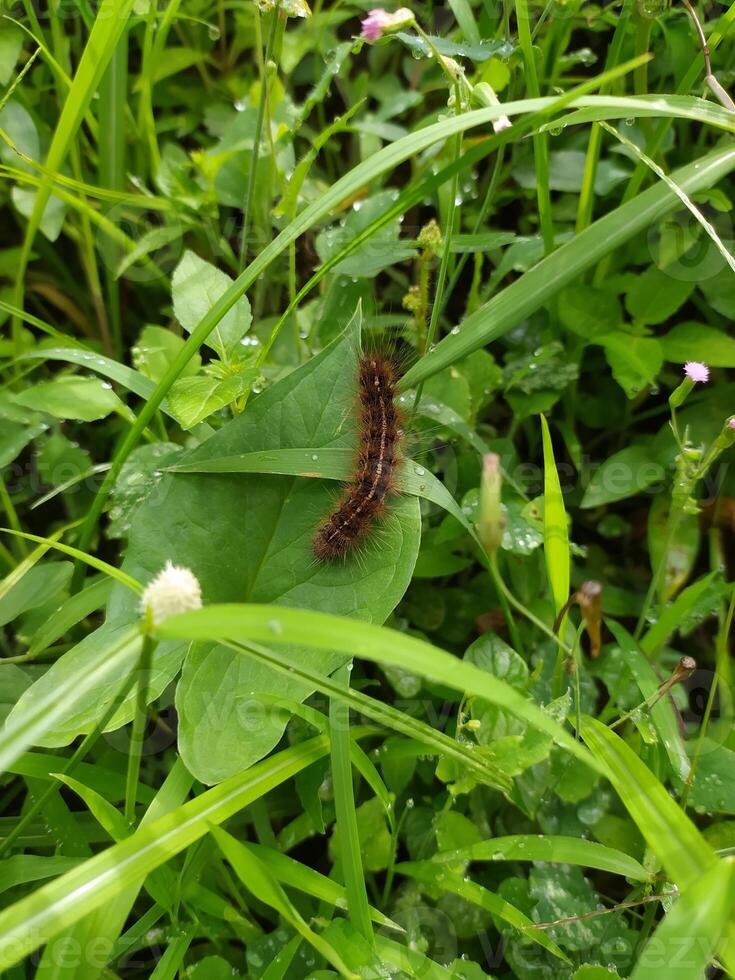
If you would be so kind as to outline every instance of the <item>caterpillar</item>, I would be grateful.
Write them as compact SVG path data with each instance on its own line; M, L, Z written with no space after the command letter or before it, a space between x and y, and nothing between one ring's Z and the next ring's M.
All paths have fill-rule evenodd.
M391 492L395 492L395 477L403 434L400 426L401 414L395 403L397 369L392 359L376 354L364 354L359 361L358 376L360 411L360 426L355 473L346 486L340 501L334 510L317 530L312 543L312 551L319 561L329 561L344 558L366 540L375 523L384 512L386 499Z

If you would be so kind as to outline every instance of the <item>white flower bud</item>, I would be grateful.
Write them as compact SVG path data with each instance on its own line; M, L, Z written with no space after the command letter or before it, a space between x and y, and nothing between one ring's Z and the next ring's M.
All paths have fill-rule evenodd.
M170 616L187 611L202 608L201 588L198 580L191 570L185 567L174 565L171 561L167 561L164 568L148 585L144 591L141 600L141 612L149 611L155 625L159 625Z

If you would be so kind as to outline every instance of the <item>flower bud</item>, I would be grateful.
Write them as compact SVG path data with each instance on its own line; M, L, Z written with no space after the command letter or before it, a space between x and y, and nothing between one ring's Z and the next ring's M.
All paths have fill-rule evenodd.
M601 630L602 618L601 597L603 588L601 583L595 580L589 580L582 583L576 593L576 599L580 608L584 625L590 641L590 657L595 660L599 655L601 648Z
M489 555L494 555L502 543L506 522L501 500L502 488L502 476L501 461L499 455L495 453L489 453L483 456L483 466L480 493L480 520L477 527L478 535L483 546Z

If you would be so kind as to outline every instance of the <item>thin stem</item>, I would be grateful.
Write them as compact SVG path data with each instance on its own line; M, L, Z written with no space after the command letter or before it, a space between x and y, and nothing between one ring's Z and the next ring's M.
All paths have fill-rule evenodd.
M18 533L23 533L21 523L11 497L7 489L4 478L0 474L0 503L7 516L11 528ZM14 538L13 543L19 556L22 558L28 554L28 547L23 538Z
M240 246L240 272L244 267L247 257L247 241L249 229L249 223L255 187L264 119L270 79L270 64L280 18L280 9L276 6L272 13L272 18L263 60L259 62L260 74L260 90L253 146L244 207ZM256 11L256 20L259 25L260 13Z
M545 254L549 254L554 248L554 234L549 182L548 133L536 133L532 138L536 168L537 200ZM533 44L531 35L529 13L527 0L515 0L515 6L519 43L523 53L528 94L532 98L538 98L540 94Z
M475 221L472 234L477 234L480 228L485 221L492 204L505 155L505 145L499 147L490 181L482 204ZM445 292L442 305L442 313L446 307L452 295L471 253L467 252L461 255L453 272Z
M493 582L499 597L505 618L508 625L510 635L513 646L517 653L523 655L523 648L519 632L508 599L502 586L503 584L498 571L497 561L494 560L490 562L490 571Z
M126 783L125 816L132 825L135 820L135 805L136 801L143 744L145 739L145 730L148 714L147 709L152 657L156 643L148 633L144 638L139 664L138 688L135 713L131 732Z
M511 605L555 643L561 650L569 655L572 653L572 649L548 626L518 600L508 588L501 576L497 566L497 557L492 555L489 559L490 566L495 566L495 574L498 587Z
M671 546L682 515L682 509L679 507L671 510L669 514L661 557L651 579L644 601L634 634L634 639L638 641L643 631L654 597L658 593L661 580L666 567Z
M458 186L458 171L454 171L450 182L449 197L449 206L447 211L446 226L443 236L442 254L435 289L430 320L426 338L425 350L431 350L437 333L439 319L443 306L442 302L451 252L451 242L455 217ZM461 155L462 141L462 135L458 134L454 137L453 144L452 163L456 162ZM461 115L461 91L459 83L455 83L455 115ZM423 381L417 385L412 410L412 416L419 405L424 385Z

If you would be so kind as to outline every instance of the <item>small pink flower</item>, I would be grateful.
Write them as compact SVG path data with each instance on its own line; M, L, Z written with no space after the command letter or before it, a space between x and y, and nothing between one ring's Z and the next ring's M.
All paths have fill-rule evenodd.
M727 424L728 428L735 430L735 416L733 416L728 419Z
M703 362L689 361L684 366L684 373L691 381L704 383L709 380L709 369Z
M390 22L390 16L387 11L382 8L377 8L369 11L368 15L361 23L362 28L361 35L364 39L371 43L380 39L385 29Z

